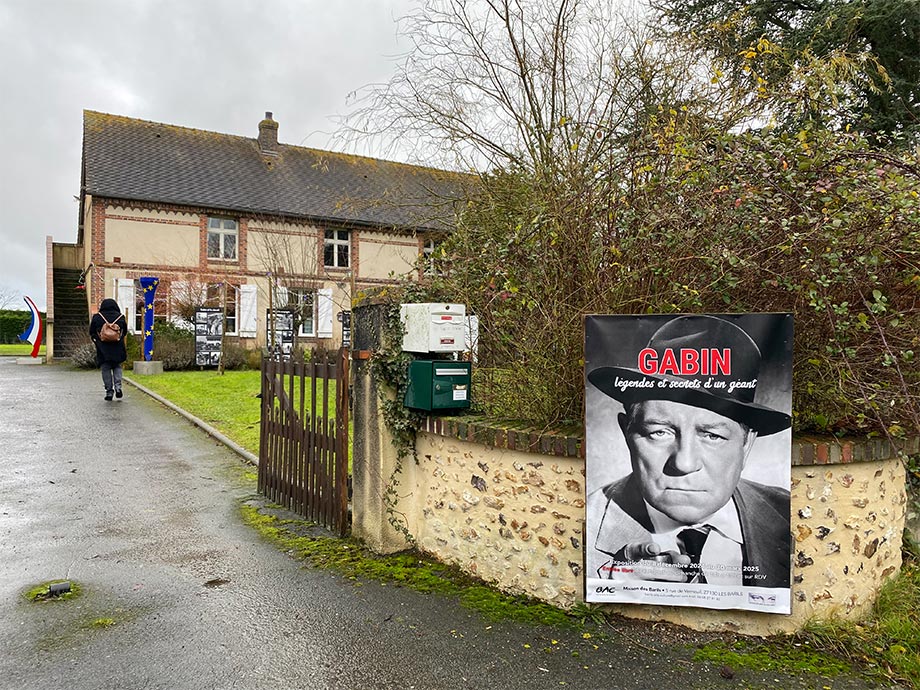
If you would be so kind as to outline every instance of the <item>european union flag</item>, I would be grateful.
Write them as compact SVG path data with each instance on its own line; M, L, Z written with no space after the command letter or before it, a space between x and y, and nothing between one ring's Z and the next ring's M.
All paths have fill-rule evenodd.
M141 277L140 284L143 289L145 306L144 310L143 327L144 338L143 345L143 350L145 361L151 361L153 354L154 304L154 296L160 280L156 277Z

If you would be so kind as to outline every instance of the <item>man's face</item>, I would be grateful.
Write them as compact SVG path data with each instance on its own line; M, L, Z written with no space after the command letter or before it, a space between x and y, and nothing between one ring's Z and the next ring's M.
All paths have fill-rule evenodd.
M662 513L683 524L690 524L702 521L727 503L739 480L746 459L757 434L747 430L740 423L708 410L676 402L653 400L638 403L633 406L630 420L623 414L620 420L631 456L633 470L639 480L645 500Z

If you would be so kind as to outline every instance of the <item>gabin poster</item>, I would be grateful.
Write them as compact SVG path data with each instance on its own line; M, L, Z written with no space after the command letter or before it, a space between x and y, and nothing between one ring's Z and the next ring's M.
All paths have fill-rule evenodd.
M790 531L791 401L793 323L791 314L592 316L586 317L586 601L636 603L790 613L791 536Z

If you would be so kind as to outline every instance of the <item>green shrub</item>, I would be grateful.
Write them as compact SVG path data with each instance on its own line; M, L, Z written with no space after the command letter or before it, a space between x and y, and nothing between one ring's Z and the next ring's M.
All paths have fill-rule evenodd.
M260 370L263 355L261 350L257 349L250 349L246 351L246 368L253 370Z
M5 344L15 344L21 342L18 337L26 330L31 320L31 311L0 309L0 343ZM45 317L45 313L39 313L44 324Z
M164 370L184 370L194 367L195 350L194 332L163 319L155 319L154 331L153 358L163 363ZM138 335L135 347L129 347L129 359L143 360L142 348L142 338Z
M154 331L154 359L163 362L163 370L174 371L195 369L199 367L195 361L195 336L192 331L165 320L157 320ZM261 361L261 354L258 350L254 352L240 346L236 339L226 338L223 347L223 360L224 368L229 370L250 368L259 369ZM136 342L129 345L129 360L142 359L140 337Z
M163 363L164 370L169 371L176 371L190 369L195 367L195 363L194 340L164 339L161 341L157 341L155 345L155 358Z
M607 167L580 178L578 171L506 171L485 176L479 197L470 201L455 232L443 243L438 274L429 279L425 299L463 302L480 319L479 365L492 372L477 389L476 400L485 414L528 419L541 426L581 420L584 401L583 320L585 314L792 312L795 316L793 412L795 431L872 432L897 436L920 427L920 369L914 360L920 348L920 152L876 149L855 135L827 131L722 133L682 122L677 112L659 111L645 131L613 153Z

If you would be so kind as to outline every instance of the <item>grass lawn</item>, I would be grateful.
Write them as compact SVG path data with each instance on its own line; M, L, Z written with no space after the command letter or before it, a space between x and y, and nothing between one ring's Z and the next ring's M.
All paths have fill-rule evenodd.
M0 344L0 356L19 356L26 357L31 355L32 345L28 343L17 344ZM43 344L39 350L39 356L45 356L45 347Z
M171 371L160 375L144 376L126 371L127 377L163 397L222 432L245 449L258 454L259 448L260 399L256 397L260 391L260 371L227 371L221 376L214 370L201 371Z
M145 376L126 371L127 377L161 396L217 429L244 448L256 454L259 450L261 399L256 397L260 391L260 372L251 370L239 371L226 371L222 376L213 370L199 371L169 371L159 375ZM331 381L328 395L329 417L334 417L335 401L335 382ZM306 383L304 404L309 415L311 393L310 379ZM299 408L299 389L294 388L294 406Z

